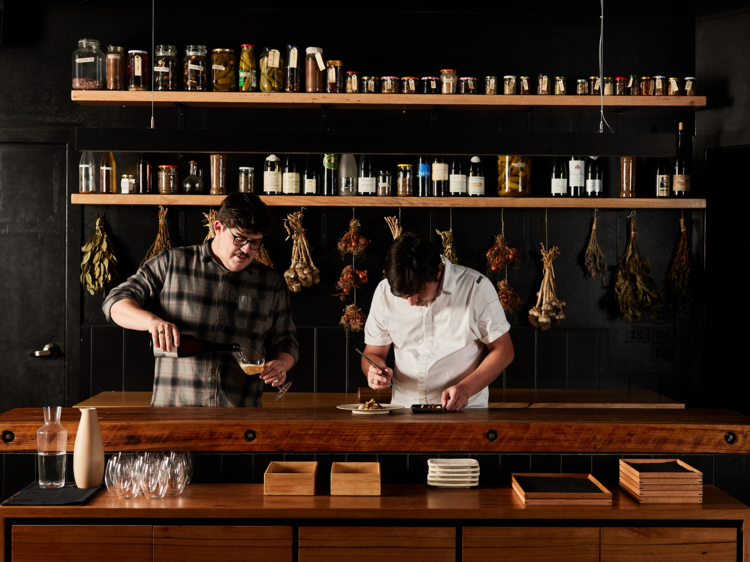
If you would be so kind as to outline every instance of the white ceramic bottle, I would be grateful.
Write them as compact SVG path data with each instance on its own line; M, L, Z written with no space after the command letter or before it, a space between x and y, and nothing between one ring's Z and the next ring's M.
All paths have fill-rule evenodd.
M82 489L99 487L102 483L104 472L104 459L103 440L97 416L96 408L80 408L81 416L75 440L73 466L76 485Z

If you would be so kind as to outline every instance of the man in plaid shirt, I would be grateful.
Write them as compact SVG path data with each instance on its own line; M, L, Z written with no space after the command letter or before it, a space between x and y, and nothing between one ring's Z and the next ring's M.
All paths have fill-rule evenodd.
M277 387L286 381L286 374L294 365L298 357L296 329L291 316L289 296L283 276L254 260L264 238L271 230L271 217L265 204L256 195L234 192L224 200L214 225L216 237L205 244L166 250L147 262L138 272L112 291L102 305L107 319L125 328L150 332L155 348L168 352L180 344L180 333L189 334L203 340L226 344L239 342L241 349L254 349L267 358L265 368L259 377L245 375L230 353L206 353L188 358L156 357L152 406L260 407L264 383Z

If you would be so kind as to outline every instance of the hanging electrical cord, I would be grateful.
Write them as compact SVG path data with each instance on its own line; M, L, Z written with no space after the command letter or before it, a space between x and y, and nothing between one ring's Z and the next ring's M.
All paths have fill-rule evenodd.
M600 0L601 5L600 26L599 55L599 80L600 88L599 86L600 96L600 120L599 133L604 133L604 124L606 124L609 131L615 133L604 117L603 98L604 83L603 82L603 46L604 24L603 20L604 18L604 0Z
M152 65L151 71L152 75L151 80L152 100L151 107L151 119L150 128L153 129L155 128L154 114L154 78L153 63L155 55L155 0L152 0L152 46L151 57Z

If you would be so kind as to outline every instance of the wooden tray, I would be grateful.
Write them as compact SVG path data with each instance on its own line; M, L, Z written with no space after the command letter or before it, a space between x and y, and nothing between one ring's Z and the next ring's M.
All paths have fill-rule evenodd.
M678 459L620 459L620 487L640 503L702 503L703 493L702 473ZM649 471L645 469L659 463L663 464L668 462L676 464L685 470L668 472L662 471ZM642 467L640 471L638 465Z
M270 463L264 475L264 495L315 495L315 483L318 466L318 462L285 462L275 461Z
M612 505L612 493L599 482L590 474L539 473L513 473L512 478L512 487L525 505ZM534 491L524 490L517 477L522 481L526 478L538 477L543 478L574 479L589 480L601 492L594 492L576 491L572 492L556 491Z
M620 459L619 464L621 474L625 473L633 480L637 482L644 482L655 480L677 480L702 484L702 473L682 461L678 459ZM641 464L645 467L649 465L669 463L667 462L675 462L686 471L676 472L653 472L642 470L639 471L635 465Z
M379 496L381 493L381 475L379 462L333 462L331 472L331 496Z

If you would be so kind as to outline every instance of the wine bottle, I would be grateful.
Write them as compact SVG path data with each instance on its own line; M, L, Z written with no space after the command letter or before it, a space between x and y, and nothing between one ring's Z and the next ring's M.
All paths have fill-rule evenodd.
M434 156L432 164L432 196L446 196L448 192L449 176L448 166L442 156Z
M315 164L317 155L308 154L307 157L304 172L304 195L318 195L319 178Z
M297 171L296 164L293 155L287 154L285 158L282 180L282 190L284 195L298 195L300 192L300 175Z
M372 165L372 160L370 155L364 154L360 156L359 173L357 184L358 195L367 196L377 196L377 178Z
M564 161L561 157L555 157L553 161L551 188L551 195L555 197L567 196L568 181L567 183L567 170Z
M180 334L180 344L177 348L173 345L171 352L166 352L154 347L152 338L149 341L149 345L153 352L154 357L161 357L182 358L193 357L203 353L218 352L240 352L240 346L238 343L224 344L202 340L192 336Z
M583 196L585 187L585 162L583 158L579 156L571 156L569 163L569 177L570 195L573 197L579 197Z
M116 164L112 152L105 152L102 156L100 164L100 193L117 193L116 168Z
M677 154L673 168L672 185L673 195L677 197L689 197L690 193L690 165L684 138L684 124L679 122L677 138Z
M328 196L338 195L338 178L339 156L335 154L325 154L323 158L324 172L323 195Z
M353 154L342 154L339 164L338 173L339 190L338 194L342 196L353 196L357 195L357 170L356 161Z
M472 156L471 161L468 179L468 192L469 196L485 196L485 181L481 159L477 156Z
M666 158L660 158L657 163L656 176L656 197L670 197L671 185L671 176L669 163Z
M603 189L602 184L602 166L599 157L591 156L589 158L586 175L586 194L590 197L601 197Z
M452 161L449 179L449 192L451 196L467 196L467 178L463 171L463 157L455 155Z
M278 195L282 194L282 176L280 160L276 155L270 154L265 161L264 174L263 193L266 195Z
M418 166L417 192L415 195L422 197L429 196L431 195L432 188L431 167L429 157L425 156L420 156Z
M156 192L156 186L153 180L153 166L149 154L145 153L140 153L137 159L136 168L137 178L138 186L137 184L138 193L143 194L152 194Z

